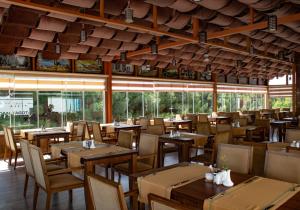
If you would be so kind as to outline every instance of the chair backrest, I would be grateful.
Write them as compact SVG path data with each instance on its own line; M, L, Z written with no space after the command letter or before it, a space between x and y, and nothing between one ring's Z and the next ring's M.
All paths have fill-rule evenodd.
M235 119L239 122L240 126L247 126L248 124L248 119L246 118L237 118L239 119Z
M268 119L256 119L255 124L256 126L260 126L266 128L267 133L268 132L270 128L270 120Z
M219 144L218 147L217 159L216 164L217 162L217 167L227 167L231 170L235 172L244 174L248 174L250 173L252 169L253 151L253 147L251 146L240 145L226 144Z
M298 141L300 138L300 129L286 129L286 131L285 142L289 142L289 143L293 141Z
M139 123L142 127L140 128L145 129L147 128L147 127L150 123L149 119L145 117L140 117L139 119Z
M295 153L290 153L274 151L267 151L266 155L265 166L265 176L269 178L282 180L285 181L300 184L300 155Z
M265 156L267 148L267 143L251 142L244 141L239 143L242 145L252 146L253 148L253 153L252 170L252 174L259 176L263 176L264 172Z
M146 127L148 128L143 132L146 133L156 135L163 135L165 133L165 129L164 125L150 125Z
M150 210L187 210L189 209L185 207L180 204L170 200L153 194L149 194L148 197L149 204Z
M79 141L83 141L85 138L85 133L87 129L87 123L83 121L75 121L77 122L73 122L72 127L72 140Z
M96 122L92 122L91 125L92 125L93 139L98 142L102 142L103 141L101 131L100 123Z
M209 122L207 121L203 122L198 122L197 125L196 130L198 134L209 135L211 134L211 126Z
M138 150L139 154L140 157L147 156L149 156L149 159L146 159L142 161L153 166L154 167L156 166L156 162L158 149L158 144L159 136L150 134L141 133L140 138L139 146Z
M198 117L198 122L208 122L208 114L206 113L204 114L198 114L197 119Z
M231 132L232 128L232 125L230 124L217 124L216 127L217 134L219 132L225 132L226 131Z
M164 125L164 118L154 118L154 125Z
M123 186L112 181L99 176L88 176L88 182L91 195L95 210L127 210L127 208L126 204L122 187Z
M10 145L9 138L7 134L7 128L8 127L4 126L3 127L4 134L5 142L6 147L10 149Z
M271 142L273 143L268 143L267 146L267 150L270 151L286 151L286 147L290 144L289 143L279 142Z
M26 173L30 176L34 177L34 173L33 168L31 161L29 147L29 142L26 140L21 140L20 142L20 146L22 155L24 162L26 170Z
M131 149L133 144L133 132L131 131L120 130L118 134L118 144L119 146Z
M12 128L10 127L6 127L6 133L9 141L10 149L11 151L15 152L17 151L17 147L16 142L14 137L14 133Z
M34 145L30 144L29 147L30 154L32 166L36 183L42 188L46 191L49 185L49 181L48 179L47 172L45 162L40 148Z

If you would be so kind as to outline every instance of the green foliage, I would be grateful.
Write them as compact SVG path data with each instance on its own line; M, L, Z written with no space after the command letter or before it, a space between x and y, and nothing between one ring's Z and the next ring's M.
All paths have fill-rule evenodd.
M272 98L271 101L271 107L274 108L291 108L292 106L292 97L279 97L275 98Z

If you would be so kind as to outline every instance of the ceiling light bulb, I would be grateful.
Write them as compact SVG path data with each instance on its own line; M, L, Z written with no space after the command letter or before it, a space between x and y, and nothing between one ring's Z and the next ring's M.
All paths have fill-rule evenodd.
M155 43L154 42L151 46L151 52L153 55L157 55L158 53L158 45Z
M199 40L200 44L204 44L207 43L207 32L205 31L201 31L199 34Z
M204 57L203 61L205 62L209 62L210 60L209 61L209 57L208 53L205 53L203 57Z
M127 60L127 53L125 52L121 52L120 55L120 60L124 62Z
M277 17L276 15L272 15L268 17L268 30L271 32L273 32L277 31Z
M128 6L125 10L125 22L128 23L133 23L133 9L129 7Z
M57 41L55 45L55 52L56 54L60 54L61 52L61 48L58 38Z
M87 39L87 32L86 32L84 24L82 24L82 28L80 32L80 40L81 42L85 42Z

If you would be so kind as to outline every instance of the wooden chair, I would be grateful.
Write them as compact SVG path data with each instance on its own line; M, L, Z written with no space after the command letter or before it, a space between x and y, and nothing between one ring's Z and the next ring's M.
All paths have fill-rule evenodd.
M267 144L265 143L253 142L249 142L245 141L247 142L240 142L241 145L252 146L253 148L253 153L252 170L251 169L252 173L253 174L257 176L263 176L264 174L265 155L266 154L267 146Z
M95 210L128 210L125 200L122 185L114 182L110 180L104 178L100 176L88 176L88 182L93 204Z
M86 139L91 139L88 129L88 125L86 121L75 121L72 123L71 132L71 140L74 141L82 141Z
M137 163L136 170L137 172L141 172L156 168L157 162L158 141L159 136L148 134L142 133L140 137L140 142L138 146L138 151L139 153L137 159ZM114 169L119 172L119 181L120 183L121 174L129 175L130 173L129 169L129 165L126 161L126 163L121 163L114 166L113 165L112 174L112 180L114 180Z
M9 156L8 161L10 166L11 164L11 156L10 145L8 137L6 128L8 127L3 126L4 138L5 141L4 154L3 160L5 161L7 157L8 154Z
M150 125L150 122L148 118L144 117L140 117L139 120L139 125L141 125L141 129L147 129L147 126Z
M148 196L149 206L149 210L191 210L191 209L184 206L183 205L176 202L172 200L172 201L168 199L158 196L154 194L149 194Z
M51 198L53 193L69 190L69 196L72 201L72 190L76 188L80 188L84 186L84 182L71 174L72 170L70 169L65 169L48 172L46 166L41 150L37 147L33 145L29 145L30 156L35 179L35 187L34 194L33 209L35 210L37 202L38 194L40 188L44 190L47 194L46 203L46 210L50 210Z
M221 168L223 167L227 167L233 171L239 173L246 174L250 174L252 169L253 153L253 147L251 146L240 145L226 144L219 144L218 147L217 159L216 161L217 167Z
M163 135L165 133L165 129L163 125L151 125L147 126L147 129L142 131L144 133L156 135Z
M266 155L265 166L265 176L269 178L276 179L288 182L300 184L300 155L295 153L289 153L274 151L267 151Z
M169 125L165 125L164 118L156 117L158 118L153 118L154 120L154 125L163 125L164 127L164 133L169 133L171 129L172 130L175 130L176 128L176 127Z
M255 126L257 126L256 130L253 133L252 139L258 139L255 141L265 141L266 139L269 140L270 130L270 120L268 119L256 119L255 124Z
M203 163L206 165L214 164L216 162L216 158L218 149L218 145L222 143L224 144L228 144L230 140L230 132L220 132L215 135L214 140L212 147L204 147L203 151L204 153L200 155L199 155L195 158L193 160Z
M211 127L210 123L207 121L205 122L198 122L196 128L196 133L206 135L210 135L212 134Z
M9 165L11 165L11 160L13 155L15 156L14 161L14 170L16 169L17 161L18 156L21 152L19 145L17 145L17 142L14 136L14 133L12 128L8 127L5 128L6 132L6 135L8 139L10 147L10 152Z
M198 120L196 121L201 122L209 122L208 118L208 114L206 113L204 114L198 114L197 116Z
M97 142L114 143L116 142L116 138L112 137L105 136L105 134L103 134L101 128L100 123L96 122L91 122L92 131L93 135L93 139Z
M268 143L267 146L267 150L270 151L285 151L287 146L289 146L289 143L279 142L271 142L273 143Z
M120 130L119 133L118 138L118 142L117 140L118 146L119 146L131 149L133 148L133 132L131 131Z
M24 191L23 195L26 197L27 188L29 176L30 177L34 179L34 173L31 161L29 149L29 142L26 140L21 140L20 143L21 153L24 161L26 172L25 176ZM53 160L51 159L47 159L46 162L46 168L47 172L63 169L65 167L60 166L56 164L53 164L54 162L57 163L58 159Z

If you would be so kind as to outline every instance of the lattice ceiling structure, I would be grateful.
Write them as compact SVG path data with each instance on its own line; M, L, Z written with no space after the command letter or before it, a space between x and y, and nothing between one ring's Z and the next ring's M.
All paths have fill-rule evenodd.
M206 71L208 63L212 71L224 74L236 73L238 60L243 62L238 66L238 73L243 76L270 78L291 73L294 52L300 52L300 1L296 0L283 1L279 0L143 0L102 0L87 0L33 0L29 1L15 0L0 0L1 31L0 36L0 53L34 57L40 52L45 59L95 59L100 58L104 61L112 61L118 58L121 52L127 51L127 62L136 65L143 65L148 64L161 68L185 66L195 71ZM267 18L271 15L276 15L278 19L278 27L276 32L270 32L267 28ZM130 24L124 22L124 12L128 5L133 9L134 23ZM208 34L208 44L200 45L198 41L198 33L205 30ZM148 47L157 40L160 49L156 55L152 55ZM83 27L87 32L87 41L80 42L80 33ZM61 47L60 53L55 53L55 46L58 41ZM254 54L249 53L250 46L254 50ZM280 52L283 56L278 60Z

